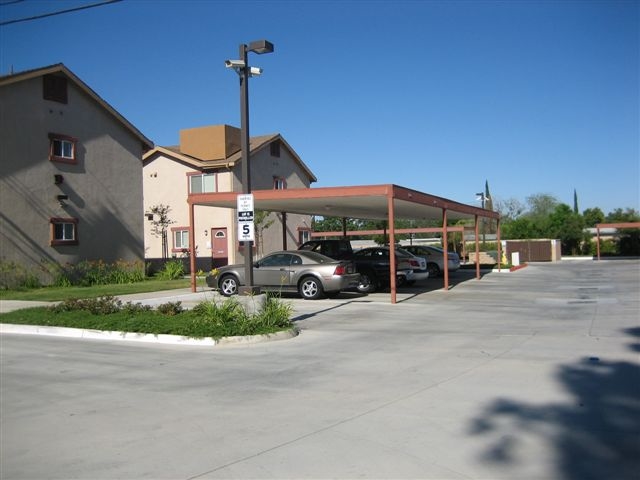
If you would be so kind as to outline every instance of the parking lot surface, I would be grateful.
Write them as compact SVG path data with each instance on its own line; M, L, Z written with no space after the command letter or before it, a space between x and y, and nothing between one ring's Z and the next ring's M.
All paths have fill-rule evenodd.
M640 260L600 261L583 260L531 265L514 273L487 273L478 281L466 272L456 273L451 291L440 291L441 281L431 279L398 295L399 304L389 304L389 294L350 295L315 302L291 298L300 335L292 339L228 348L192 347L9 334L0 335L0 479L140 479L314 479L318 478L507 479L636 479L640 466ZM188 304L198 296L173 292ZM147 295L142 301L162 303L162 299Z

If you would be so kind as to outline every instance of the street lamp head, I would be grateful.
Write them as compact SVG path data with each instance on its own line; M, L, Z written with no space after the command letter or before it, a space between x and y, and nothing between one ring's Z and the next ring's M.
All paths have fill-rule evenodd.
M274 50L274 45L270 42L266 40L260 40L254 41L249 43L247 50L259 54L272 53Z

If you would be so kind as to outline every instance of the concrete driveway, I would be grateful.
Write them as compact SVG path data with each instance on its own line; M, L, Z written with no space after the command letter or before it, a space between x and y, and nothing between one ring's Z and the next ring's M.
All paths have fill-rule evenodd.
M480 281L461 282L448 292L432 289L409 291L392 306L387 293L312 302L292 298L301 335L293 339L233 348L214 348L139 344L6 334L1 336L0 479L66 478L233 479L259 478L580 479L637 479L640 464L640 261L563 261L557 264L536 264L513 273L488 274Z

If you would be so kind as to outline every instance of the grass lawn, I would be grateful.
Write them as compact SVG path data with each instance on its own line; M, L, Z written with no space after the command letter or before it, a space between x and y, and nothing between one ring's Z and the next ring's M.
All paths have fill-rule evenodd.
M154 279L128 284L122 284L100 285L88 287L46 287L34 289L16 290L0 290L0 300L56 301L60 301L71 298L92 298L110 295L115 296L139 293L186 288L190 287L190 279L166 280ZM204 280L198 279L199 286Z
M268 334L293 328L290 324L274 325L254 319L242 318L232 322L223 322L206 318L192 311L184 311L178 314L169 316L155 311L140 312L133 314L123 311L115 313L98 315L82 310L61 312L55 312L47 307L36 307L0 314L0 323L64 327L115 332L123 332L178 335L193 338L203 338L207 337L218 338L227 336Z

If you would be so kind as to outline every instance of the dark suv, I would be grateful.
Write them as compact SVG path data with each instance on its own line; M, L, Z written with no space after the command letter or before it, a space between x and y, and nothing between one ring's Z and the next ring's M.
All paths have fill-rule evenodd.
M299 248L299 250L307 250L316 252L337 260L352 260L353 254L353 250L349 240L313 240L303 243Z

